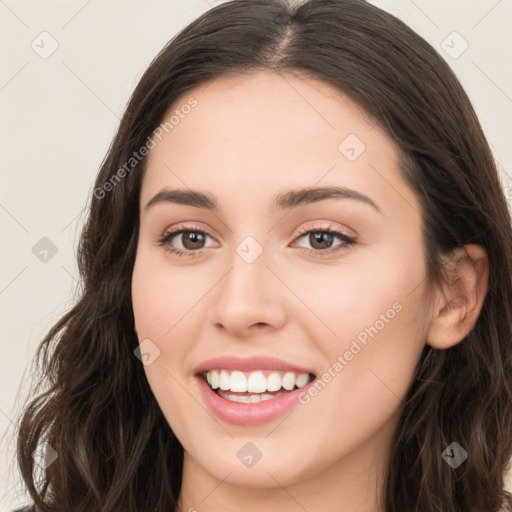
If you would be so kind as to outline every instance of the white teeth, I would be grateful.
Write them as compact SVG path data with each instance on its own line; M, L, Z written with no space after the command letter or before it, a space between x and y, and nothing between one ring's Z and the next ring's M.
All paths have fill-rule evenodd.
M245 376L242 372L238 371L233 371L231 374L230 387L231 391L240 392L244 392L248 391L247 380Z
M220 396L228 400L237 402L242 403L251 403L251 398L255 397L255 395L247 396L235 395L227 394L220 392L219 391Z
M230 374L225 370L221 370L219 380L219 385L220 389L225 390L229 390L231 385L230 378Z
M242 403L256 403L262 401L269 400L274 398L272 395L263 393L264 394L242 395L238 395L230 394L222 390L218 392L221 397L231 401Z
M291 372L287 372L284 376L282 380L282 386L287 390L292 390L295 386L295 382L296 378L295 373Z
M281 377L279 373L276 372L270 373L267 378L267 390L270 391L278 391L281 387Z
M217 371L207 372L207 381L208 379L208 375L210 375L210 379L212 381L208 383L211 385L212 389L217 389L219 386L219 374Z
M309 375L307 374L299 374L297 377L295 384L296 384L298 388L300 388L307 384L309 380Z
M251 372L248 379L247 387L247 391L253 393L262 393L267 390L266 383L266 379L263 373L259 371Z
M308 373L283 372L276 371L272 372L266 377L263 371L244 372L236 370L215 369L206 372L206 380L212 389L219 389L224 391L257 393L259 394L278 391L282 388L288 391L305 386L309 382L310 378ZM262 400L272 398L273 396L264 394L260 396ZM256 400L251 398L248 403ZM250 398L237 396L237 398Z

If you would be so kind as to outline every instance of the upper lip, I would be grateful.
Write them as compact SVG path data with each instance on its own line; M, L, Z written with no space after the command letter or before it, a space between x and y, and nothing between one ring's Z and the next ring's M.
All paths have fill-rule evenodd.
M258 370L265 370L288 371L298 373L306 373L315 374L312 370L288 362L283 360L262 355L247 357L241 357L229 355L211 358L198 365L194 372L200 374L215 369L219 369L236 370L248 372Z

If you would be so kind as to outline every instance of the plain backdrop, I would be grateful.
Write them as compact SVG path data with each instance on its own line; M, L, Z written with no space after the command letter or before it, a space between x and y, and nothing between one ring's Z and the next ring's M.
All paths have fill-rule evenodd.
M0 368L0 510L7 511L27 501L14 461L14 432L28 386L28 369L36 348L48 330L73 303L77 284L76 245L95 176L104 157L133 88L154 56L178 31L199 15L220 2L212 0L77 0L70 1L0 0L0 92L2 177L0 192L0 222L2 238L2 260L0 268L0 305L2 330ZM512 200L512 65L512 0L375 0L374 3L398 16L433 45L447 61L460 79L475 107L497 160L507 197Z

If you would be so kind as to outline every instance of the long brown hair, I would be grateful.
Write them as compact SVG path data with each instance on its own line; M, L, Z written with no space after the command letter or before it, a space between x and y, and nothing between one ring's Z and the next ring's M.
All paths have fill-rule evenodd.
M139 345L134 329L131 295L131 280L139 228L139 196L146 158L126 166L134 152L143 147L177 98L194 87L223 76L235 76L266 69L319 79L338 88L364 110L398 146L401 152L400 171L423 205L424 251L429 283L440 287L444 278L442 255L469 242L486 248L490 265L488 291L476 326L462 342L444 351L425 346L394 437L383 502L387 512L484 512L512 511L512 496L504 490L504 478L512 452L512 232L510 215L493 157L472 106L457 78L437 52L403 22L362 0L312 0L290 6L283 0L234 0L209 10L181 31L157 55L135 89L99 173L78 248L78 264L83 285L77 304L50 329L35 355L41 369L36 395L26 406L19 429L18 458L21 474L38 510L122 512L174 511L180 490L184 451L164 418L133 349ZM36 481L32 452L45 440L58 455L40 481ZM441 457L442 452L455 440L470 454L458 468L451 468Z

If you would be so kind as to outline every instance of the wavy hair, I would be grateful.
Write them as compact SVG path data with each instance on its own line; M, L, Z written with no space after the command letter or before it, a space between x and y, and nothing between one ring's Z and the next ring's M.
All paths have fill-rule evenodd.
M386 512L484 512L512 511L512 496L504 490L504 479L512 454L512 237L511 220L499 174L488 143L470 101L448 64L429 44L399 19L362 0L313 0L291 4L283 0L233 0L210 9L179 32L156 56L135 88L99 172L78 247L81 289L75 305L50 329L34 354L40 368L34 395L27 399L17 434L17 461L36 511L153 512L174 510L180 493L184 450L168 425L150 389L141 362L133 354L139 342L134 331L131 282L139 230L139 198L146 157L123 173L119 171L147 141L176 100L188 90L221 77L238 76L264 70L295 73L331 84L361 107L396 144L400 153L399 172L418 197L424 210L422 227L428 284L441 288L446 276L443 257L454 249L469 243L485 247L489 260L489 286L481 312L473 330L454 347L441 351L426 345L418 364L392 444L383 497ZM32 452L45 440L59 455L37 480ZM464 463L453 470L440 455L455 440L470 454Z

